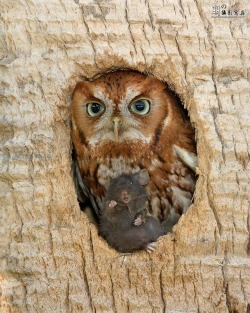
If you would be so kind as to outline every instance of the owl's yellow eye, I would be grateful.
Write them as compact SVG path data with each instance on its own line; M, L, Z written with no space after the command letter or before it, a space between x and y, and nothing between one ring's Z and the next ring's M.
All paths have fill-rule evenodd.
M141 115L145 115L149 112L150 108L150 101L146 99L139 99L132 103L132 105L130 107L131 110L136 113Z
M103 107L105 106L96 102L90 102L92 103L88 103L86 106L87 111L88 115L92 117L97 116L103 112L105 108Z

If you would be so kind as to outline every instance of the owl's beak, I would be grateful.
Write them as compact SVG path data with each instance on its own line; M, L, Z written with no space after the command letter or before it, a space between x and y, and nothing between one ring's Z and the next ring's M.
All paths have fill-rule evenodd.
M120 118L118 117L114 117L112 120L113 124L113 127L115 140L117 143L119 140L120 131L122 122Z

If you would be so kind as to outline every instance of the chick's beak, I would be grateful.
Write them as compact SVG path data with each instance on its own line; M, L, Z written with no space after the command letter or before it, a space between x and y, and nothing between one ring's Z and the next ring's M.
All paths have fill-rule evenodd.
M117 143L119 140L120 131L122 122L120 118L119 117L115 117L112 120L113 124L113 128L115 140Z

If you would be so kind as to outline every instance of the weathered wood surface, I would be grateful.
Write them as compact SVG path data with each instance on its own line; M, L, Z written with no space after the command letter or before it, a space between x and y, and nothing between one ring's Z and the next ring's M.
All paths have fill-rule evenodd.
M69 0L21 1L9 0L0 2L1 22L1 157L0 192L1 196L0 217L0 312L148 312L250 312L250 219L249 196L250 192L249 147L250 143L249 68L250 35L249 26L250 17L235 19L212 19L212 1L138 0ZM75 84L84 76L90 77L112 67L147 71L168 82L184 101L196 130L199 165L199 176L194 204L180 220L173 233L161 239L156 252L150 255L145 252L122 255L109 248L79 209L71 176L70 97ZM249 1L240 1L240 8L250 11Z

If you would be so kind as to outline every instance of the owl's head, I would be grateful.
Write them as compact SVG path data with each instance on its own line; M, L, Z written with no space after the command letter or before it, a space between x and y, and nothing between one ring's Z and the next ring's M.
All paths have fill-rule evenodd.
M79 82L76 86L73 95L73 127L77 128L88 144L93 146L99 144L103 141L110 141L114 144L132 140L142 143L148 144L158 136L163 130L167 128L174 134L178 132L177 128L183 120L181 112L177 109L178 104L176 99L172 92L168 89L166 84L156 79L134 71L120 71L105 74L92 81L87 81Z

